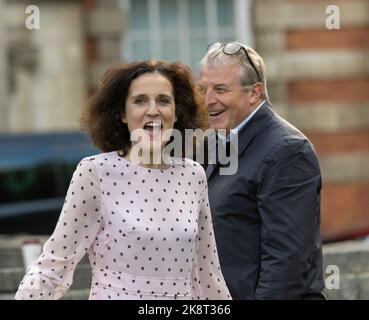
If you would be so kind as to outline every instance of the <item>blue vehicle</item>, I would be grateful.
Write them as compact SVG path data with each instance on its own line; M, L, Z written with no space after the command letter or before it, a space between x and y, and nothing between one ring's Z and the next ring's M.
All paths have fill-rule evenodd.
M0 234L26 233L31 234L51 234L59 216L72 175L79 161L84 157L99 153L98 149L94 147L87 136L80 132L64 132L62 133L34 134L12 134L0 135Z

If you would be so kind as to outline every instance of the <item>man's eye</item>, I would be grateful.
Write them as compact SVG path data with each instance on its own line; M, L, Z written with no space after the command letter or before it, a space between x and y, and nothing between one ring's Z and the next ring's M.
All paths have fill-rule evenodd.
M216 92L219 93L225 93L227 90L224 88L216 88Z

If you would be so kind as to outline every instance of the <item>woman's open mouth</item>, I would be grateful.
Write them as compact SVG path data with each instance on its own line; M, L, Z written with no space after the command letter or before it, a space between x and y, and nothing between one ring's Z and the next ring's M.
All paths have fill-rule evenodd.
M162 121L149 121L144 125L143 129L147 132L151 139L156 139L161 138L161 133L163 126L161 122Z

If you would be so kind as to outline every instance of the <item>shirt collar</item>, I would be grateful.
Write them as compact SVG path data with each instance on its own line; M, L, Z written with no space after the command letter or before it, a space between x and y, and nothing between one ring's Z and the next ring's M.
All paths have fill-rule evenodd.
M254 111L245 118L236 128L232 129L231 128L230 135L229 133L226 137L223 135L218 134L218 136L223 143L227 142L231 140L236 136L237 136L239 131L248 123L255 114L261 107L266 101L266 99L264 99L254 110Z

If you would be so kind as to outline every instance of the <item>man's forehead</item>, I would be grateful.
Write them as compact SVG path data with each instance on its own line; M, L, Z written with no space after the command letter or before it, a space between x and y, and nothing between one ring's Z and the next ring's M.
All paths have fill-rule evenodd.
M235 63L209 63L207 64L202 66L200 70L201 73L201 71L212 72L234 72L240 70L240 65Z
M208 83L214 85L222 85L220 84L228 85L237 81L239 74L240 66L235 64L220 64L216 65L212 64L203 66L200 70L199 84Z

